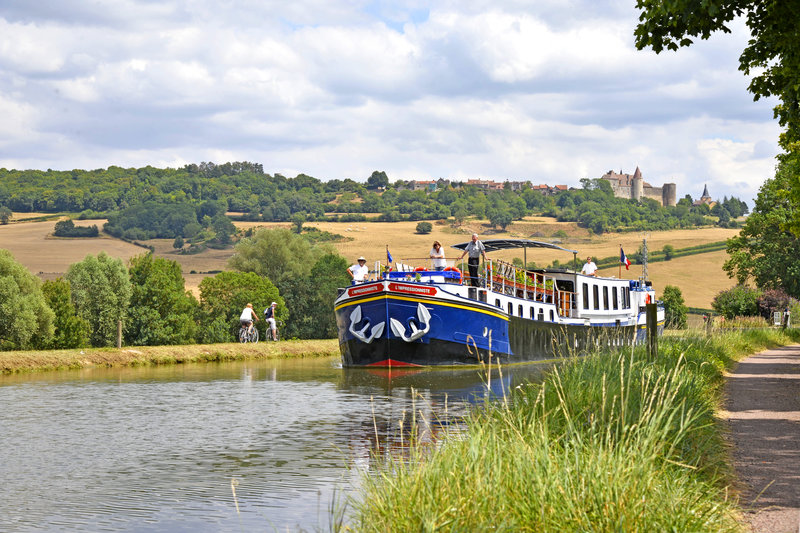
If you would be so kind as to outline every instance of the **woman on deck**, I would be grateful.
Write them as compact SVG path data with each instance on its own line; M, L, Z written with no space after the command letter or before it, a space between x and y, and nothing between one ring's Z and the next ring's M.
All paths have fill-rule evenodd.
M438 241L434 241L433 246L430 252L430 256L434 270L438 271L442 271L446 267L446 263L445 256L443 249Z

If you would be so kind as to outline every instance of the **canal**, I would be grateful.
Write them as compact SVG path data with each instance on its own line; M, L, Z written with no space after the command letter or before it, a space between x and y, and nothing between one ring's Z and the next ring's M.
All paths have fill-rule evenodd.
M339 357L132 368L93 369L0 377L0 531L112 531L167 532L272 531L329 531L331 509L353 494L364 471L374 466L375 457L401 453L412 430L422 439L434 439L457 424L466 410L525 382L538 379L545 367L534 364L493 370L491 377L476 369L404 371L341 369Z

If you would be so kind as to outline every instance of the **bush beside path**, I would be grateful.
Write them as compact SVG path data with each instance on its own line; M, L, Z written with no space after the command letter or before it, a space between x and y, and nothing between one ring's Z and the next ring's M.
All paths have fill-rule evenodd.
M745 516L753 531L759 533L797 532L800 524L800 400L800 344L766 350L742 360L728 377L725 388L725 407L730 426L735 471L741 484L741 504L746 512Z

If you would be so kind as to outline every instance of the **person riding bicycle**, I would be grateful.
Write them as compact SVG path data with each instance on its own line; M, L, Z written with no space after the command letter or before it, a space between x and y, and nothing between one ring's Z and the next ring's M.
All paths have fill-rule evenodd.
M249 335L252 331L253 321L258 321L257 316L253 309L253 303L247 303L240 316L240 323L242 327L247 327L247 332Z
M272 302L270 306L264 311L265 319L269 324L272 334L272 339L277 341L277 327L275 317L275 312L277 304L276 302Z

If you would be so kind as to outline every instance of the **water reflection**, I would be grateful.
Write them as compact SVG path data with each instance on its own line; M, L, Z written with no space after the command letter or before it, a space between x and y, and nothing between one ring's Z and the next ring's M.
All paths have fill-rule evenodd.
M510 367L490 378L475 370L392 372L340 368L338 359L303 359L137 368L99 369L0 377L0 480L0 514L3 531L213 531L327 529L329 505L335 493L353 490L361 469L369 467L375 450L382 454L402 449L412 431L424 439L434 439L446 428L456 425L467 409L540 374L541 366ZM230 480L236 479L237 514Z

